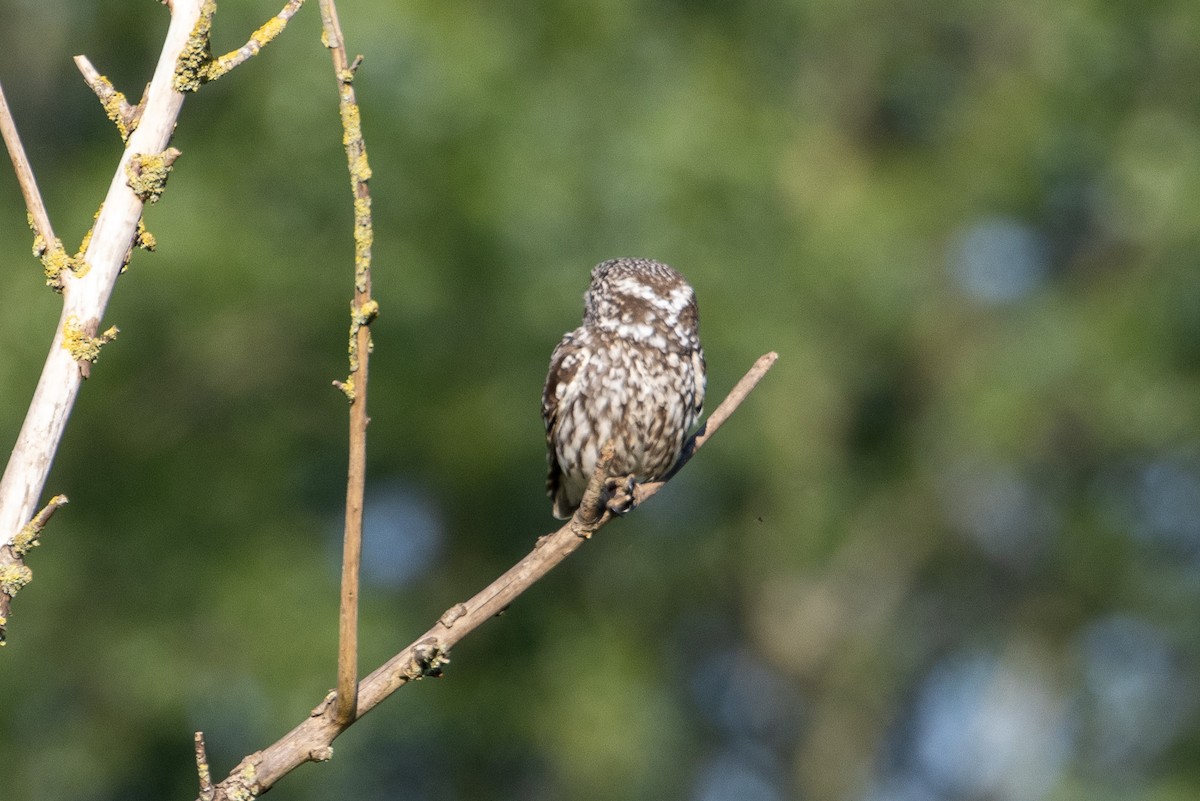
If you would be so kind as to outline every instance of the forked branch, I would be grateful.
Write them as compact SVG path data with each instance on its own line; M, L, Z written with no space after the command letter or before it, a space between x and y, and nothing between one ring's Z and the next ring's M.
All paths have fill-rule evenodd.
M212 60L206 71L205 80L209 81L217 79L256 55L282 32L290 20L303 4L305 0L289 0L282 9L273 17L253 32L247 42L241 47Z
M146 98L140 124L130 135L95 223L79 257L71 259L76 269L63 271L57 277L64 296L63 310L28 411L0 483L0 545L8 544L33 514L81 384L87 362L79 360L79 344L100 342L99 327L117 277L127 262L132 245L140 240L139 227L144 201L130 188L127 169L137 159L163 153L170 139L183 99L172 85L177 62L199 16L200 0L173 0L170 26ZM47 224L35 223L45 247L53 249L57 242Z
M48 284L64 294L63 310L40 379L0 482L0 548L10 543L35 509L79 390L103 344L116 335L115 326L102 333L98 330L118 275L125 269L134 246L152 250L155 242L142 223L142 207L157 200L179 151L168 147L183 100L183 95L249 59L280 33L304 0L288 0L281 11L253 33L244 47L215 60L211 57L209 35L216 6L214 0L168 0L172 18L154 74L140 102L135 107L81 55L75 60L86 82L95 92L126 143L107 194L76 256L69 256L54 234L5 99L0 89L0 130L14 165L36 235L34 253L43 260Z

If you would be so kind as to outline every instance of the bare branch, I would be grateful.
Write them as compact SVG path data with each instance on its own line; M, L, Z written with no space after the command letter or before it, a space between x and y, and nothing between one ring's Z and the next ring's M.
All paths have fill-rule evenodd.
M189 40L200 14L200 0L173 0L172 17L158 63L147 93L141 122L129 138L76 269L63 271L60 276L64 297L63 310L34 396L0 484L0 545L11 542L23 522L31 517L64 431L82 380L77 354L67 347L68 332L76 343L97 338L100 322L118 276L124 267L132 244L139 240L138 229L144 203L128 185L127 165L146 154L161 154L167 147L184 97L172 85L180 54Z
M68 497L60 494L53 497L16 535L11 544L0 546L0 647L6 643L7 621L12 601L19 590L33 580L32 572L25 563L25 557L29 551L38 545L40 534L58 508L68 503Z
M500 612L579 547L614 517L604 506L602 490L612 456L612 448L606 446L575 516L555 532L541 537L528 555L465 603L456 604L444 613L433 627L362 680L359 686L355 721L401 687L423 677L440 675L449 658L450 649L480 625ZM253 798L270 789L278 780L305 762L328 760L332 754L331 742L350 725L339 722L335 707L336 693L329 693L304 721L270 747L246 757L216 788L216 801ZM774 363L778 354L770 353L760 358L717 408L698 434L692 437L672 474L676 473L734 412Z
M334 382L350 401L349 458L340 598L336 719L339 725L348 726L356 717L358 685L357 620L366 460L368 366L371 349L369 325L378 313L378 303L372 299L370 266L373 236L369 183L370 173L361 126L361 117L352 83L354 71L350 68L334 0L320 0L324 40L331 53L338 90L339 107L354 204L355 275L349 346L349 376L345 382Z
M18 557L23 557L31 550L39 544L40 535L56 511L70 501L66 495L60 494L51 498L49 502L21 530L14 539L11 545L14 552Z
M42 198L37 186L36 180L22 144L1 85L0 87L0 130L15 171L35 232L42 242L42 250L52 249L57 242L58 250L62 249L61 244L54 235L50 220Z
M287 4L273 17L253 32L247 43L240 48L225 54L212 61L205 70L204 80L209 81L217 79L256 55L283 31L291 17L303 6L304 0L288 0Z
M679 459L666 477L659 481L642 484L635 487L635 506L657 493L692 457L696 450L715 434L733 412L753 390L774 364L778 357L777 353L773 351L760 357L717 408L710 414L703 425L685 445Z
M109 119L116 125L122 141L126 141L132 131L136 128L142 112L142 105L134 106L128 103L126 96L115 88L109 79L98 72L85 55L76 55L74 61L85 81L97 96Z
M194 735L194 748L199 780L201 801L213 801L215 794L215 789L212 783L211 774L206 751L206 746L203 732L197 731Z

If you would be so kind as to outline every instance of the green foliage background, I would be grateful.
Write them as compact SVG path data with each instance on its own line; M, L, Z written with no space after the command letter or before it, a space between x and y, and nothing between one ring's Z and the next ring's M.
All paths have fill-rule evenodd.
M362 601L363 667L372 668L513 562L553 525L544 495L539 394L550 349L578 320L589 267L612 255L648 255L678 266L697 286L715 400L767 349L782 357L759 391L668 491L602 536L458 649L446 677L405 689L336 742L333 762L301 769L272 791L272 799L871 799L1194 799L1200 791L1197 672L1200 576L1200 13L1193 2L792 2L343 0L348 47L366 57L357 84L374 178L376 293L383 311L373 330L369 503L376 507ZM344 485L345 404L328 382L343 375L351 280L350 202L330 67L314 2L262 56L186 101L174 144L184 151L162 201L145 215L160 250L135 256L105 320L122 328L84 388L47 489L71 496L30 561L37 579L15 604L11 642L0 655L0 798L39 801L195 797L190 732L203 728L218 775L298 722L334 682L338 530ZM81 238L109 182L121 144L69 60L82 52L134 99L151 72L168 16L157 4L0 0L0 73L60 236ZM0 178L0 441L14 441L60 309L43 285L15 180ZM231 50L278 7L258 2L221 5L215 47Z

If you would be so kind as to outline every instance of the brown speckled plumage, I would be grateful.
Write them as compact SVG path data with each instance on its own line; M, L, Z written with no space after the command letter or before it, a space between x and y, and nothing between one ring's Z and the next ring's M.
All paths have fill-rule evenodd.
M585 312L582 326L566 334L553 353L542 399L542 412L547 434L549 472L547 486L555 516L565 520L577 508L605 441L612 440L616 451L610 472L613 477L632 476L637 482L661 479L677 461L687 436L702 410L705 391L705 359L699 339L699 319L694 290L680 274L666 265L651 260L626 258L602 262L592 270L590 286L585 294Z

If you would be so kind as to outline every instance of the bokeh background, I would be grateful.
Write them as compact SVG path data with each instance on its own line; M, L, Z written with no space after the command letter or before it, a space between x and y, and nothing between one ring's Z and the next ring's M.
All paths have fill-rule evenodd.
M361 665L373 668L521 556L553 524L544 492L539 394L550 349L578 320L589 267L608 256L645 255L677 265L698 288L714 404L763 351L781 358L759 390L666 492L612 527L457 649L445 678L405 688L336 742L333 762L301 768L272 790L271 799L849 801L1170 801L1200 797L1200 17L1194 0L1127 2L534 0L343 0L349 49L366 57L357 83L374 177L377 294ZM174 142L183 152L163 200L146 214L160 250L135 254L106 316L122 329L83 389L47 489L71 496L30 561L37 580L16 600L10 643L0 654L0 798L27 801L194 798L191 732L204 729L217 774L295 725L333 684L347 409L329 381L343 375L351 280L350 200L331 73L314 1L264 54L186 102ZM69 58L83 52L135 100L156 59L168 12L154 3L0 0L0 73L58 231L71 247L86 231L121 147ZM61 307L40 276L15 179L0 178L0 441L14 441ZM223 3L215 27L216 49L234 49L278 4Z

